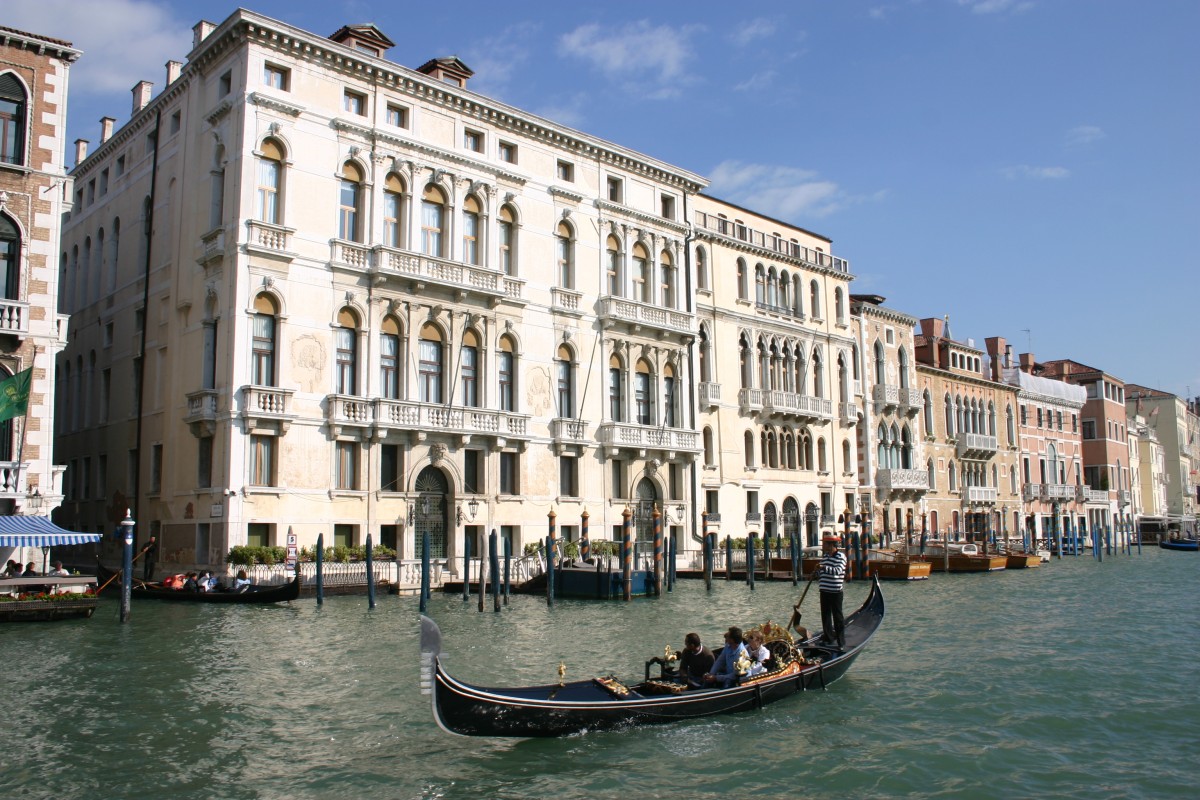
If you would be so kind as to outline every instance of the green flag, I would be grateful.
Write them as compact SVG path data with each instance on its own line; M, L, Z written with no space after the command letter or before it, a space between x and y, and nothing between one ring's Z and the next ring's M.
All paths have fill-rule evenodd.
M32 368L29 368L0 382L0 422L16 417L26 415L32 380Z

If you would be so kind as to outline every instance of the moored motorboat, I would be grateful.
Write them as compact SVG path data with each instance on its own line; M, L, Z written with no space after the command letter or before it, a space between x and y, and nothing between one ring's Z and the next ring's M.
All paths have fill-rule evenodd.
M264 585L250 585L238 590L201 592L167 588L161 584L144 582L135 579L131 591L131 597L137 599L152 599L176 602L186 602L228 604L265 604L295 600L300 594L301 577L298 570L292 581L286 584ZM121 576L98 564L98 578L103 586L111 577L110 588L120 588Z
M1192 539L1165 539L1159 542L1159 547L1166 550L1183 551L1191 551L1193 552L1200 551L1200 540Z
M552 737L634 725L663 724L755 709L801 691L824 688L844 675L878 628L885 612L880 584L876 579L864 604L846 619L844 649L820 645L817 636L797 643L778 638L767 643L777 661L775 670L747 679L730 688L690 689L665 673L650 679L648 661L646 680L625 683L612 677L527 687L507 688L482 687L464 682L450 675L441 661L441 631L429 617L421 617L422 689L431 694L435 721L445 731L462 735L518 737Z
M1006 568L1011 569L1023 569L1037 567L1042 563L1042 558L1038 553L1020 552L1006 554Z
M870 550L868 556L867 569L869 577L877 577L883 580L924 580L930 578L932 567L928 561L914 560L894 550Z
M1004 555L980 553L978 546L968 542L953 542L931 541L926 543L922 559L930 563L934 571L965 572L986 572L1004 570L1008 561ZM920 554L919 548L912 546L909 551L911 556Z

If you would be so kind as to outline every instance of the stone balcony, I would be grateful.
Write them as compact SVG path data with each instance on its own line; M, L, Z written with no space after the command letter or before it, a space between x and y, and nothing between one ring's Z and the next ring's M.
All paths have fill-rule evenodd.
M852 402L841 402L839 405L839 417L843 425L849 426L858 423L858 405Z
M914 414L921 409L923 403L921 394L918 390L889 384L876 384L872 389L872 399L879 411L894 410L898 413L909 414Z
M1022 485L1022 500L1027 502L1041 500L1041 484L1027 484Z
M559 418L551 419L550 429L556 454L560 455L570 447L576 450L594 443L588 436L588 421L574 418Z
M695 456L701 452L699 432L692 430L618 422L606 422L601 424L598 433L599 440L606 448L610 456L614 456L622 450L633 450L642 458L652 452L665 453L665 460L673 460L680 454Z
M345 398L363 403L368 407L370 418L367 422L376 437L389 432L412 432L418 441L423 441L432 433L458 435L467 441L475 437L486 437L494 440L497 446L503 446L509 439L528 440L528 415L496 410L382 398ZM361 424L357 416L361 411L350 403L341 407L345 414L336 424L357 426ZM331 401L342 396L330 395Z
M416 293L427 287L437 287L451 291L460 299L473 295L485 298L493 307L502 302L524 304L523 292L525 281L485 267L461 263L392 247L376 246L371 252L364 269L373 275L387 279L405 279L411 282L412 291ZM331 247L347 244L335 239ZM346 259L357 257L347 254Z
M292 237L296 230L278 225L247 219L248 239L246 246L247 251L272 258L290 261L297 255L292 251Z
M294 390L268 386L249 385L242 387L242 402L241 415L251 433L265 433L278 435L286 432L295 418L291 411L291 402Z
M24 502L27 490L26 491L25 475L28 465L17 461L0 461L0 497L7 499L15 499Z
M1117 498L1118 506L1123 508L1131 503L1131 496L1129 490L1117 490Z
M226 239L224 227L218 227L202 235L198 247L199 253L196 260L202 267L208 267L219 263L223 260L226 249Z
M699 400L701 408L714 407L720 404L721 400L721 384L717 383L704 381L699 383Z
M739 405L743 413L760 413L765 416L789 417L804 421L818 422L832 419L832 402L827 399L778 390L742 389L739 393Z
M963 458L981 460L991 458L998 451L998 443L996 437L977 433L958 433L956 449L958 459Z
M183 421L189 426L193 435L200 438L214 435L218 411L218 392L213 389L203 389L186 394L188 411Z
M1055 502L1072 501L1076 500L1076 486L1067 484L1041 484L1041 499L1047 501Z
M672 334L695 335L697 331L697 323L694 314L614 296L601 297L599 316L607 328L619 323L626 325L635 333L652 333L661 338Z
M582 305L582 292L558 287L551 287L551 307L553 312L575 316L582 316L584 312Z
M876 472L876 487L886 492L927 492L929 487L929 474L927 470L921 469L879 468Z
M29 316L30 306L28 302L8 299L0 299L0 333L23 338L29 334Z
M966 488L966 502L973 504L993 504L997 502L998 498L998 491L996 487L990 487L970 486Z
M1075 498L1077 502L1086 503L1101 503L1108 504L1110 499L1108 490L1097 490L1084 486L1078 486Z

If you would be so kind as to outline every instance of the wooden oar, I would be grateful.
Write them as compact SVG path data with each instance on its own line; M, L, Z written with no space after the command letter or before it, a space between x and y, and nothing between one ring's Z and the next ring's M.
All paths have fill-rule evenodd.
M111 582L123 572L123 568L114 572L114 574L102 585L97 588L95 594L99 595ZM150 549L150 545L147 545L145 548L133 557L131 564L136 562L138 558Z
M814 569L812 575L806 585L801 597L794 607L792 616L787 628L790 629L796 629L799 624L801 616L800 608L803 603L812 584L817 577L819 573L818 569Z

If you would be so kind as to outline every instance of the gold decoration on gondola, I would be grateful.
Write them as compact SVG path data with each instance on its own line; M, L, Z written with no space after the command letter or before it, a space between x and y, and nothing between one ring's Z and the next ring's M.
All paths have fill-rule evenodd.
M670 645L664 646L664 654L663 658L664 664L667 668L672 668L678 660L678 654L672 649Z

